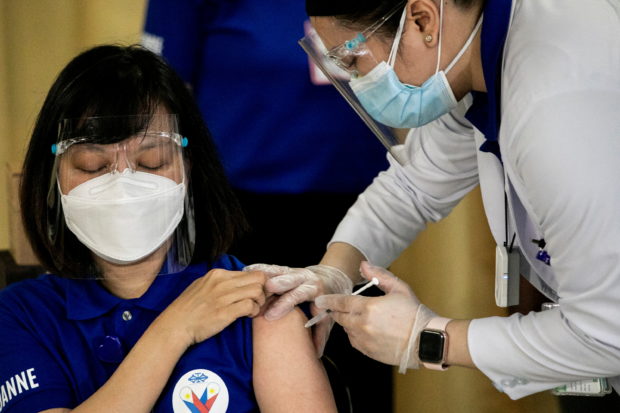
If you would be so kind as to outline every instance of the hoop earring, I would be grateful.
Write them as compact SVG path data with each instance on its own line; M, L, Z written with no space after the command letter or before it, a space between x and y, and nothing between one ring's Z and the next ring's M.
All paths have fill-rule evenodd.
M431 42L433 38L432 35L429 34L425 36L424 39L425 42Z

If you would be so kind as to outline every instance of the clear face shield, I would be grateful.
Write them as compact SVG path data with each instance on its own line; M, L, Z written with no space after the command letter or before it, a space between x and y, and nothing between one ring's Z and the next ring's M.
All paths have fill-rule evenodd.
M403 165L408 163L403 146L408 130L392 128L375 120L362 105L353 91L349 83L353 79L369 72L381 62L375 57L368 46L368 41L382 25L396 13L402 11L405 3L403 2L374 24L363 31L353 38L334 48L328 50L314 29L298 42L310 58L336 88L345 99L397 161Z
M55 161L48 194L48 237L53 244L65 246L66 237L75 236L88 252L83 260L89 263L57 262L57 266L80 278L109 278L140 262L162 275L182 271L191 261L194 243L194 222L191 198L187 188L186 169L183 152L188 140L179 134L176 115L156 114L150 115L95 117L63 120L60 124L57 143L51 147Z

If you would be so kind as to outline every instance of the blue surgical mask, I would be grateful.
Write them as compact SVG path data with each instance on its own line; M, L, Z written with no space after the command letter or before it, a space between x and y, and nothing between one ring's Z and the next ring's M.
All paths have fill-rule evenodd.
M441 57L441 34L439 41L437 63L435 74L420 86L415 86L402 83L398 78L393 67L404 24L406 13L406 8L402 16L388 60L380 63L363 77L352 79L350 83L351 88L364 108L372 118L381 123L394 128L409 128L418 127L430 122L449 112L456 107L457 102L446 76L449 70L455 65L472 42L482 23L482 15L463 47L445 70L438 71ZM440 2L440 34L442 29L443 11L443 2Z

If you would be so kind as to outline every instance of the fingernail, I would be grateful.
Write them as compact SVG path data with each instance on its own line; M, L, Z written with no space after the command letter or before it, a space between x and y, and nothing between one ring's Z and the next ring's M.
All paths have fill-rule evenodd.
M325 308L326 308L325 298L324 296L320 296L316 298L314 302L317 307L322 309Z
M365 266L366 268L371 269L375 268L375 266L369 261L362 261L360 264L359 272L360 271L361 273L363 267Z
M279 309L272 309L265 312L264 317L266 320L270 321L274 321L279 319L282 315L280 311L277 310Z

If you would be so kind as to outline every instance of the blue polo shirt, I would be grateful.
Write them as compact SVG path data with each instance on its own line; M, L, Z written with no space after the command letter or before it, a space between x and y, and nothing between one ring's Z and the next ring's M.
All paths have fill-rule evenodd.
M314 67L297 41L305 35L306 16L303 1L266 2L251 0L149 0L145 26L144 45L160 53L193 89L205 121L212 134L230 181L236 188L262 194L276 193L281 194L319 192L360 193L380 171L387 168L386 151L370 130L331 84L313 80Z
M244 266L233 257L224 255L211 265L203 264L191 266L181 273L157 277L146 293L140 298L125 300L112 295L95 280L77 280L48 275L15 284L0 292L0 412L36 412L53 408L73 408L83 402L105 383L149 325L191 282L207 273L212 268L239 270ZM252 385L252 324L250 318L240 318L217 335L189 348L179 361L154 408L153 412L258 412Z

